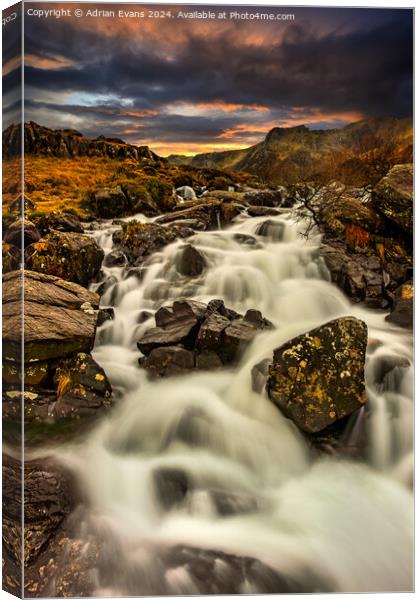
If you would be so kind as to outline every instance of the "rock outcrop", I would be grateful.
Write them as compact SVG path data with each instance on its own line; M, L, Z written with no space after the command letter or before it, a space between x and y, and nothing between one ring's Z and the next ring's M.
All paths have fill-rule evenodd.
M222 300L213 300L207 305L196 301L186 300L174 303L171 307L164 307L158 310L155 316L156 327L148 330L138 342L138 347L145 357L140 359L140 364L154 375L165 376L185 373L195 369L211 369L236 363L247 346L259 332L272 326L270 322L263 318L259 311L250 310L243 316L226 308Z
M269 375L267 383L267 391L270 398L302 431L312 434L323 431L329 426L359 410L366 401L364 374L365 355L367 340L367 327L363 322L352 317L341 317L289 341L274 351L273 361L269 368Z
M111 158L129 158L142 161L161 162L167 162L154 153L146 146L136 146L128 144L119 139L100 136L94 140L84 137L82 133L72 129L61 129L53 130L31 121L24 124L24 138L25 154L35 154L66 158L88 156L99 156ZM22 125L10 125L3 133L3 157L19 156L21 152L21 145Z

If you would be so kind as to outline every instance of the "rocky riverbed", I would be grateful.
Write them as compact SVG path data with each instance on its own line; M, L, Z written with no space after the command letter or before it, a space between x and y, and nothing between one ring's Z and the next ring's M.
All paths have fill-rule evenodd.
M410 167L395 167L367 198L354 189L336 194L333 209L325 210L332 189L323 190L317 201L317 227L309 232L310 214L302 213L298 198L281 189L199 190L184 186L170 211L113 217L124 191L100 189L89 198L96 217L82 223L74 214L58 213L10 223L3 239L4 279L4 438L6 443L4 556L8 591L19 589L19 449L22 417L25 425L25 537L26 595L33 596L128 595L411 590L412 340L412 192ZM24 411L21 415L20 328L22 299L18 244L24 227L25 366Z

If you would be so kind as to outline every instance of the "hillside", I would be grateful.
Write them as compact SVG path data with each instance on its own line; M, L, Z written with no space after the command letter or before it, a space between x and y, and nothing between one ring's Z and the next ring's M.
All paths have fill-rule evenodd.
M196 167L230 169L252 173L268 181L281 181L285 174L291 167L308 165L328 157L333 158L336 165L352 162L356 159L363 161L371 154L386 153L393 163L391 154L395 155L395 162L410 162L412 158L412 119L378 118L353 123L341 129L319 130L312 130L303 125L289 128L274 127L260 143L246 149L213 153L200 154L192 157L171 156L167 159L174 164L189 164Z

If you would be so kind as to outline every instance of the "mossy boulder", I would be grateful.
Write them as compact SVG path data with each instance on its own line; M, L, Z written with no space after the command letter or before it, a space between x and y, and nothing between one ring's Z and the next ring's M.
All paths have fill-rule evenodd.
M35 224L27 219L18 219L10 224L4 236L4 241L17 247L21 247L23 241L23 246L25 247L38 241L41 237L41 235Z
M385 216L392 222L401 228L409 235L413 235L413 168L412 164L404 164L400 165L395 165L388 173L375 187L372 194L372 202L375 209Z
M2 244L2 267L3 273L7 273L14 270L19 269L22 254L19 248L15 246L3 241Z
M366 402L364 375L365 354L367 342L367 328L364 322L352 317L342 317L327 323L287 342L274 351L273 361L269 368L269 375L267 383L267 392L274 404L304 432L312 434L320 432L338 421L360 409Z
M105 254L93 238L87 235L71 232L51 231L48 235L26 249L25 256L25 264L28 269L55 276L80 284L86 285L98 274Z

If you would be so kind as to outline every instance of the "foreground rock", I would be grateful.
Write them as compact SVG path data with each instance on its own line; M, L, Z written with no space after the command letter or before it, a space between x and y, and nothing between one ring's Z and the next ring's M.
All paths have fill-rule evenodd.
M367 342L367 327L363 322L352 317L342 317L291 340L275 350L272 364L269 368L269 377L267 383L267 391L270 398L302 431L309 433L317 433L360 409L366 401L364 374L365 353Z
M403 164L399 165L395 165L381 181L376 186L373 191L372 198L372 203L375 208L392 222L403 229L409 235L413 235L413 168L412 164Z
M262 317L260 311L250 310L243 316L226 308L222 300L213 300L207 305L194 301L187 300L174 303L172 307L164 307L158 310L155 316L157 326L147 331L138 343L138 347L145 357L139 360L141 365L157 376L173 375L188 372L195 368L202 369L210 369L236 363L247 346L259 331L272 327L271 323Z
M26 249L25 256L26 267L31 270L59 277L86 286L99 272L104 256L104 252L92 237L72 232L51 231L48 235Z
M136 220L121 224L121 230L116 231L113 235L113 240L116 250L121 251L128 260L129 264L137 266L141 264L148 256L180 238L184 238L188 237L194 233L190 228L182 225L172 225L167 227L154 223L140 223Z
M24 271L25 310L24 317L25 342L23 367L25 386L24 398L25 442L29 443L43 437L48 428L59 434L73 421L80 430L82 421L88 423L100 410L111 406L111 387L104 372L89 354L93 347L97 325L99 296L76 284L48 275ZM21 415L21 373L20 369L21 355L21 275L18 270L4 276L3 336L4 342L3 361L3 408L4 420L8 423L7 434L12 442L19 437Z

